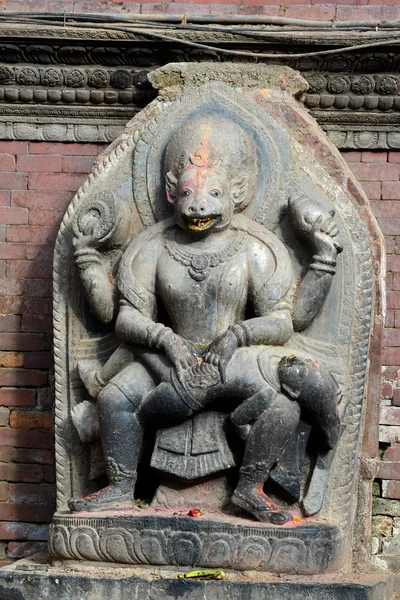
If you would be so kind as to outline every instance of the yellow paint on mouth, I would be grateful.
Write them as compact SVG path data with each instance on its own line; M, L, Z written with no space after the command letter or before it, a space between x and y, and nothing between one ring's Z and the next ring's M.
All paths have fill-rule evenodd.
M191 220L188 225L189 229L196 231L203 231L207 229L213 224L214 220L215 219L209 218L197 218L192 220Z

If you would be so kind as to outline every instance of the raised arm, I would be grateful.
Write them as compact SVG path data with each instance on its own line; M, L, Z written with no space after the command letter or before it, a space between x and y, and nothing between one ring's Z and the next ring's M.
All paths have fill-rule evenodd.
M307 328L319 313L325 301L331 286L333 277L336 272L337 255L343 250L338 238L339 231L334 219L334 210L327 214L318 204L301 195L289 201L289 217L297 236L310 248L313 253L312 259L305 276L300 283L294 298L292 317L295 330L301 331Z

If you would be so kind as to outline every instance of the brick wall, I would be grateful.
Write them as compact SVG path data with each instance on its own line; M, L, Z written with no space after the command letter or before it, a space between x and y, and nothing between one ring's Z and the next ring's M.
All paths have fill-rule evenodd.
M0 10L15 11L48 11L54 13L72 12L79 13L85 12L127 15L133 13L157 14L170 13L208 15L259 15L282 16L291 18L325 20L336 19L341 21L374 20L395 20L400 18L400 11L399 0L337 0L333 1L325 0L217 0L213 2L206 0L107 0L30 0L29 4L24 0L8 0L2 3Z
M0 541L0 560L19 557L35 551L45 544L48 523L54 511L55 490L52 421L53 394L51 385L52 345L52 300L52 256L55 237L64 212L75 191L90 170L94 159L104 146L84 144L56 144L0 141Z
M37 551L46 540L48 523L54 510L54 492L51 367L51 264L54 239L63 214L76 189L89 171L95 157L104 147L99 145L54 143L0 142L0 309L0 560L11 559ZM400 152L345 152L344 156L364 187L386 239L388 268L388 305L384 357L383 407L381 421L382 459L377 482L374 524L376 535L374 542L377 561L382 561L382 554L400 554L400 538L391 537L400 533L400 335Z

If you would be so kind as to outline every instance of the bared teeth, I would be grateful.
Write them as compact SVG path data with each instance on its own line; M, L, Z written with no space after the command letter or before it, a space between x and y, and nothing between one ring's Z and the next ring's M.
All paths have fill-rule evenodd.
M196 230L202 230L206 229L213 223L214 219L210 218L195 218L194 220L193 218L189 224L189 228Z

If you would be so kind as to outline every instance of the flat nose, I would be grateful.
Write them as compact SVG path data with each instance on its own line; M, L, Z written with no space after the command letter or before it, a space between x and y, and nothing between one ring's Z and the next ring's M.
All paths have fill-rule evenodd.
M200 195L195 196L188 205L185 212L189 215L194 215L204 213L206 210L206 201L203 195L199 194Z

